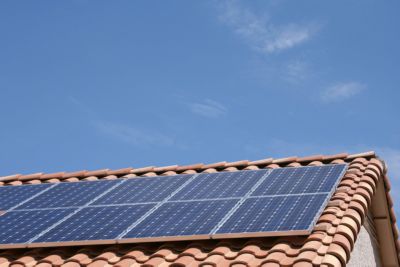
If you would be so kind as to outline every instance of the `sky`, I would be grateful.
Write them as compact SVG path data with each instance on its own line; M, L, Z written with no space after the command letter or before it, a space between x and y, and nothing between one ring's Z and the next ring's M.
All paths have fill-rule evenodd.
M400 82L400 22L398 1L286 1L282 0L258 1L231 0L177 1L0 1L0 175L101 169L108 168L179 165L248 159L254 160L272 157L302 156L343 152L356 153L373 150L387 162L396 202L400 200L400 94L398 86Z

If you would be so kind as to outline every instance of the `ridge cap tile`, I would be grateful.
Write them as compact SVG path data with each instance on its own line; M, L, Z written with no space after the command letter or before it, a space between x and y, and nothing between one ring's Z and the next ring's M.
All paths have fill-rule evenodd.
M323 161L325 161L337 159L343 159L347 158L349 154L347 153L337 153L339 154L324 155L323 157Z
M224 166L227 167L237 167L248 166L249 164L249 160L241 160L239 161L229 162Z
M100 169L96 170L88 171L86 174L86 176L106 176L108 172L111 169Z
M252 161L249 162L249 165L256 165L258 166L262 165L266 165L272 163L273 159L274 158L268 158L264 159Z
M56 172L54 173L50 173L42 174L40 178L41 180L45 179L54 178L63 178L63 174L64 176L65 172Z
M64 173L64 174L62 178L64 179L74 177L82 177L86 176L87 170L83 170L79 171L69 172Z
M126 167L128 168L123 168L112 170L110 170L106 173L109 175L121 175L130 174L133 169L132 167Z
M130 173L135 174L150 172L152 172L153 171L155 167L153 166L147 166L149 167L133 168Z
M271 162L273 163L278 164L283 164L291 162L297 162L298 158L297 156L292 156L288 157L275 159Z
M160 172L173 171L177 169L178 167L178 165L169 165L167 166L156 167L152 170L155 172Z
M368 151L367 152L357 153L355 154L351 154L346 157L346 159L362 158L369 157L375 157L376 155L374 151Z
M9 181L17 180L23 175L19 174L12 174L14 175L1 176L0 178L0 182Z
M213 168L215 169L220 168L224 168L226 166L227 162L225 161L220 161L222 162L217 162L204 165L202 169L209 169Z
M44 174L41 172L36 172L38 173L33 173L19 176L18 181L28 180L35 179L40 179L40 177Z
M316 154L318 155L314 155L297 158L299 159L296 161L300 163L305 162L319 161L323 160L323 158L324 156L320 154Z
M195 164L179 166L178 167L176 170L177 171L195 170L201 169L205 166L204 165L203 163L198 163L196 164Z

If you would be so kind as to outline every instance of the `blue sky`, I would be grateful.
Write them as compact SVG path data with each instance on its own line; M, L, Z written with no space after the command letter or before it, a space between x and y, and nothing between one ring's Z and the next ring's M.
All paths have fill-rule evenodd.
M156 166L274 157L374 150L389 163L394 194L400 194L400 140L399 107L400 61L399 1L355 1L278 1L74 1L1 1L0 6L0 126L0 175L20 173L67 171L86 169Z

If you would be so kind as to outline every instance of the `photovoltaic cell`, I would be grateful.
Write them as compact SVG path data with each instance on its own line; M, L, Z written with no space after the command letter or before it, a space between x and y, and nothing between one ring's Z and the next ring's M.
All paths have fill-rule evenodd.
M73 212L73 209L57 209L55 210L44 210L22 211L11 211L4 214L0 217L0 244L14 244L23 243L27 242L69 214Z
M302 230L309 230L317 213L325 202L328 194L314 194L310 195L279 196L271 197L264 197L250 198L245 201L222 226L217 232L217 234L228 233L244 233L267 232L276 232Z
M252 196L265 196L272 195L293 194L312 193L329 192L333 190L335 185L341 177L340 175L346 167L345 163L340 165L329 165L308 167L292 168L284 168L274 169L270 175L262 182L252 194Z
M256 171L226 172L205 174L201 174L195 178L172 198L172 200L187 200L206 199L243 197L257 182L262 177L267 174L270 170L260 170Z
M178 202L173 202L165 203L157 210L126 234L123 238L163 237L174 236L203 235L209 234L210 232L233 206L239 201L237 200L216 200L212 201L200 201Z
M61 183L35 198L18 207L18 210L25 209L23 210L32 209L48 208L69 207L78 207L83 206L105 191L106 190L115 185L122 182L122 180L109 180L105 181L77 182Z
M7 210L12 208L24 201L25 201L44 190L50 187L50 184L42 184L38 185L34 185L12 186L0 186L0 210Z
M133 178L128 180L118 187L114 189L104 196L91 204L94 205L124 204L138 203L159 202L163 200L194 175L177 175L175 176L170 176L139 178Z
M119 206L89 207L84 208L73 215L33 242L47 242L84 241L89 240L102 240L115 239L125 230L154 206L153 204L139 204L141 205Z

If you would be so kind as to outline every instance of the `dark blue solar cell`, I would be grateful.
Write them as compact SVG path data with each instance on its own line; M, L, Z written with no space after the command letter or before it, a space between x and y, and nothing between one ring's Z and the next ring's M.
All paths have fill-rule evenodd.
M242 204L218 230L215 234L236 233L272 232L293 231L309 231L312 226L315 217L321 209L327 198L327 194L312 194L308 195L283 196L267 197L262 197L250 198L246 200Z
M170 195L181 186L190 179L194 175L176 175L174 176L151 177L143 178L134 178L127 180L120 186L114 189L93 203L91 204L93 205L124 204L154 202L158 202L163 200Z
M307 167L274 169L270 175L262 182L252 194L252 196L282 195L287 194L317 193L324 192L330 192L334 189L334 185L338 182L347 165L341 164L339 165L330 165Z
M119 206L91 207L84 208L33 242L39 243L42 242L56 242L73 241L96 240L101 240L116 239L120 234L141 217L155 205L152 204L139 204L141 205Z
M220 221L233 207L239 200L214 200L212 201L201 201L179 202L173 202L165 203L156 210L124 236L122 238L137 238L156 237L205 235L210 234L211 230L218 225Z
M57 209L53 210L44 210L22 211L11 211L4 214L0 217L0 244L14 244L23 243L27 242L47 229L51 226L59 221L66 216L74 211L74 209Z
M246 171L228 172L224 172L205 174L201 174L195 178L172 198L172 200L185 200L208 199L238 197L242 197L265 175L270 171L268 170L259 170L255 171Z
M37 194L51 186L50 184L41 184L37 185L32 185L10 186L0 186L0 210L5 210L10 209L29 199L33 197Z
M29 201L22 205L17 208L20 209L34 209L45 208L68 207L77 207L82 206L86 204L103 193L107 190L116 185L122 182L122 180L109 180L105 181L80 182L68 183L61 183L42 194Z

